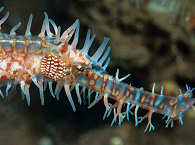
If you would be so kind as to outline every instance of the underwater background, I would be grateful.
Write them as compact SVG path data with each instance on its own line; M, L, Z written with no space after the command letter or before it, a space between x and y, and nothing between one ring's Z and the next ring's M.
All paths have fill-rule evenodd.
M120 70L120 77L130 73L131 77L125 83L130 83L134 86L139 87L143 87L147 90L151 90L153 83L157 82L157 92L160 92L160 88L162 84L165 86L165 95L175 95L179 94L179 88L185 89L186 84L195 88L195 1L191 0L39 0L30 1L24 0L0 0L0 5L6 8L0 15L2 17L8 9L11 15L2 27L3 31L9 33L10 29L20 21L22 25L19 29L17 34L24 34L30 13L34 15L31 31L33 35L39 34L44 17L44 10L56 23L61 26L63 31L66 29L79 17L81 24L79 43L79 48L82 48L88 29L91 29L92 33L97 35L91 53L96 50L106 36L111 38L111 62L107 70L110 74L114 76L118 67ZM102 100L91 109L87 109L87 103L79 105L76 99L74 101L77 107L77 113L73 112L71 107L63 90L60 96L60 101L58 101L51 96L48 88L45 93L45 106L41 106L38 89L33 85L31 85L31 107L27 106L26 100L22 100L20 89L16 87L7 98L0 100L0 145L143 145L147 144L152 145L191 145L195 143L195 111L191 110L184 115L184 126L180 126L176 120L173 128L165 128L165 120L162 119L163 115L153 114L152 121L157 130L144 134L144 130L147 122L145 121L135 128L133 115L129 121L125 120L121 128L117 125L110 127L112 116L106 120L102 120L105 109ZM145 110L140 110L139 115L143 114ZM76 93L73 91L72 97Z

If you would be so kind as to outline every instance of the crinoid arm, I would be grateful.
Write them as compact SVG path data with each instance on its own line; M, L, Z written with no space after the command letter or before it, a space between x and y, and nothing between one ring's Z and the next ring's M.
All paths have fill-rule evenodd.
M75 98L77 99L79 104L81 104L87 100L89 104L88 108L91 108L101 100L103 100L105 108L103 119L105 119L113 115L111 126L118 122L120 126L125 118L130 119L130 115L135 116L135 126L138 126L146 118L148 122L144 132L153 131L155 128L152 122L152 117L153 113L156 113L164 115L166 119L166 128L170 125L173 127L173 120L179 120L180 124L183 125L183 116L185 112L191 109L195 109L195 98L193 98L193 92L195 89L188 86L187 85L185 93L181 90L178 96L167 96L163 94L164 86L162 86L160 94L155 93L156 83L154 84L151 92L143 89L145 88L137 88L129 84L122 82L125 80L131 75L129 74L121 78L119 76L119 69L117 69L115 77L105 72L110 62L110 55L111 48L108 37L106 37L92 56L89 55L89 52L95 39L96 35L91 35L91 30L88 30L83 47L79 50L78 46L80 23L78 19L61 34L61 27L56 25L53 20L49 18L46 12L44 12L44 18L40 33L37 35L31 35L31 27L33 16L30 14L25 33L24 35L17 35L16 32L21 25L19 21L10 31L9 33L2 33L0 30L0 47L0 82L6 82L6 87L5 92L0 89L0 96L4 98L8 96L10 88L14 85L19 84L22 94L24 95L28 105L31 103L30 90L31 83L33 82L39 91L41 105L45 105L45 98L44 91L48 86L52 97L60 101L60 92L64 89L68 100L73 110L76 111L76 106L74 102ZM0 29L9 16L9 11L0 20ZM139 116L139 109L141 108L149 111L143 116ZM76 92L76 96L72 96L71 92L74 88ZM1 6L0 12L4 9Z

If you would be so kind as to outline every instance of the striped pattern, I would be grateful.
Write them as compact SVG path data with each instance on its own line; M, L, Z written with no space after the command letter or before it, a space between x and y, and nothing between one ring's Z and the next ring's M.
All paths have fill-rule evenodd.
M61 34L61 27L56 25L54 21L49 18L46 12L44 12L45 17L43 21L41 32L37 35L33 36L30 31L33 17L34 15L30 14L26 29L25 35L16 35L16 31L21 26L21 21L11 29L9 34L0 32L0 78L1 86L6 85L5 93L0 90L0 96L3 98L8 95L10 89L14 84L19 84L22 92L26 98L27 104L30 105L30 86L32 82L38 87L41 101L41 104L44 105L44 90L48 84L51 95L59 101L59 94L63 88L66 93L67 97L73 110L76 111L74 100L71 92L75 87L76 94L79 104L82 104L82 99L84 100L88 99L89 107L90 108L103 99L105 107L104 119L110 116L113 111L113 118L111 125L117 122L120 126L125 118L130 119L129 114L134 115L136 126L146 118L148 122L144 132L155 130L152 122L152 114L155 112L163 115L167 118L166 123L166 128L170 125L173 126L173 120L178 120L183 125L183 114L190 109L194 109L195 98L192 98L195 88L186 87L186 92L180 91L179 95L174 97L162 95L164 87L161 88L161 93L156 95L155 90L156 84L154 84L151 92L146 91L142 88L137 88L122 82L131 75L129 74L119 79L119 71L117 68L116 76L114 77L106 73L106 69L110 61L109 53L112 47L108 46L109 38L105 37L103 41L95 53L91 56L87 55L95 38L95 34L91 36L91 31L88 30L85 42L83 48L79 50L77 48L76 50L79 37L80 24L78 19L68 28ZM0 30L9 15L8 11L0 20ZM140 117L138 116L139 108L147 109L148 111L144 116ZM55 32L51 32L50 27L52 27ZM53 82L57 82L54 89ZM4 9L1 6L0 12ZM87 90L89 92L85 95ZM91 103L92 97L94 99Z
M177 97L165 96L163 95L163 91L164 87L163 86L160 95L155 93L155 83L153 87L152 92L146 91L142 88L136 88L132 86L122 83L115 78L112 77L107 74L99 75L95 73L89 72L87 78L86 85L88 85L91 90L94 90L99 93L98 101L95 99L97 101L90 103L90 107L99 101L103 97L104 102L106 109L104 116L104 119L109 116L113 110L114 118L112 122L112 126L116 122L118 117L118 124L120 125L125 117L129 118L129 113L133 114L132 113L133 107L134 109L135 122L136 126L140 123L145 119L148 118L148 123L145 129L145 132L155 130L151 120L154 112L162 114L167 118L166 123L166 127L168 127L170 123L173 128L173 120L179 120L180 123L183 124L183 113L190 109L190 108L194 108L194 103L195 99L192 98L194 88L192 89L187 86L187 91L184 93L181 92ZM144 117L138 117L138 111L140 107L149 111ZM115 100L114 104L109 104L108 98ZM123 108L126 106L125 112L122 112Z

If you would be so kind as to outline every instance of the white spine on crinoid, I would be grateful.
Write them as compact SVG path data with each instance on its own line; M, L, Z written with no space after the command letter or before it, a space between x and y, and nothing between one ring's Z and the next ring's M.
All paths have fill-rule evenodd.
M47 12L43 12L45 17L42 24L41 31L38 36L42 38L50 40L54 40L54 46L56 46L55 50L59 48L66 42L70 42L69 40L74 36L73 40L72 40L71 44L68 44L68 48L67 55L68 53L73 62L78 63L82 60L79 55L75 53L76 51L83 56L86 61L90 64L96 65L105 71L110 61L109 55L111 47L109 46L105 52L105 50L109 40L109 38L105 37L102 43L92 57L88 56L88 52L95 38L96 35L90 36L90 30L88 30L87 36L83 48L80 50L76 50L79 38L80 23L78 19L66 30L61 34L61 27L56 25L54 21L48 18ZM32 82L39 88L39 91L41 100L41 104L44 105L44 85L45 82L49 84L49 89L53 97L59 98L59 94L63 86L69 101L74 111L77 111L73 101L71 94L71 90L75 87L76 92L78 100L81 105L82 102L79 88L81 85L84 89L88 86L82 86L82 84L77 83L76 85L75 83L71 86L65 79L63 85L59 85L58 81L54 92L53 89L52 80L45 80L44 76L40 76L38 73L39 71L40 61L43 56L36 56L30 55L32 56L28 56L28 61L25 61L25 67L23 68L17 62L13 62L11 67L12 71L16 69L23 69L30 74ZM29 89L30 85L23 80L16 80L19 81L20 87L24 95L26 96L27 104L30 105L30 96ZM30 14L25 33L25 36L30 39L32 37L31 32L31 28L33 16L34 15ZM21 25L21 21L12 28L10 32L10 36L16 36L16 31ZM31 67L35 69L35 74L33 74L25 68L29 65L28 64L33 62ZM0 27L5 22L9 15L8 11L5 16L0 20ZM0 63L0 67L4 68L7 62L1 61ZM6 90L6 97L11 86L9 83ZM90 95L93 91L89 90L88 94L90 101ZM54 31L54 34L50 29L50 23ZM4 96L0 90L0 94L3 98ZM62 54L58 53L59 56L64 57ZM3 6L0 10L1 11L3 10ZM93 66L88 66L91 67Z

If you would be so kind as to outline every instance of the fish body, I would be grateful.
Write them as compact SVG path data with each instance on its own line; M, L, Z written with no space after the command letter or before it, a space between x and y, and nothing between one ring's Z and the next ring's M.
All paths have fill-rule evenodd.
M91 32L89 29L82 49L77 49L80 25L79 20L77 20L66 30L61 35L61 27L56 25L54 21L48 18L48 14L44 12L45 18L39 35L32 35L30 31L32 20L32 14L30 15L26 30L25 35L16 35L16 31L21 24L20 22L12 28L9 34L0 32L0 82L6 85L5 95L0 89L0 95L3 97L8 96L9 90L13 85L20 85L22 92L26 98L28 106L30 103L30 95L29 90L32 82L39 88L39 92L42 106L44 103L44 89L48 84L51 95L58 100L60 93L63 87L68 99L72 107L73 111L76 111L75 103L73 101L73 96L71 94L71 90L75 88L76 93L79 104L82 104L82 99L87 97L89 104L89 109L102 99L106 109L103 119L108 118L113 111L113 119L111 125L118 121L119 126L126 117L129 121L129 114L134 114L136 126L145 119L148 119L148 123L144 132L155 130L151 120L153 112L162 114L167 118L166 123L168 128L169 124L173 125L173 120L178 120L183 125L183 114L190 109L194 109L194 103L193 92L195 88L186 87L187 91L185 92L180 91L179 96L164 96L163 91L164 87L161 88L161 93L159 94L155 93L156 84L154 84L151 92L143 89L145 88L138 88L122 82L131 75L128 74L122 78L119 78L119 69L114 77L106 72L106 69L110 61L109 53L111 48L108 44L109 38L105 37L103 41L95 53L91 56L87 55L95 38L95 34L91 36ZM148 110L144 117L138 117L137 111L141 108ZM0 28L10 14L7 13L0 21ZM55 32L53 33L50 31L51 24ZM114 100L114 103L109 102L110 99ZM55 90L53 85L54 81L56 85ZM84 95L87 90L88 94ZM3 7L0 10L2 11Z

